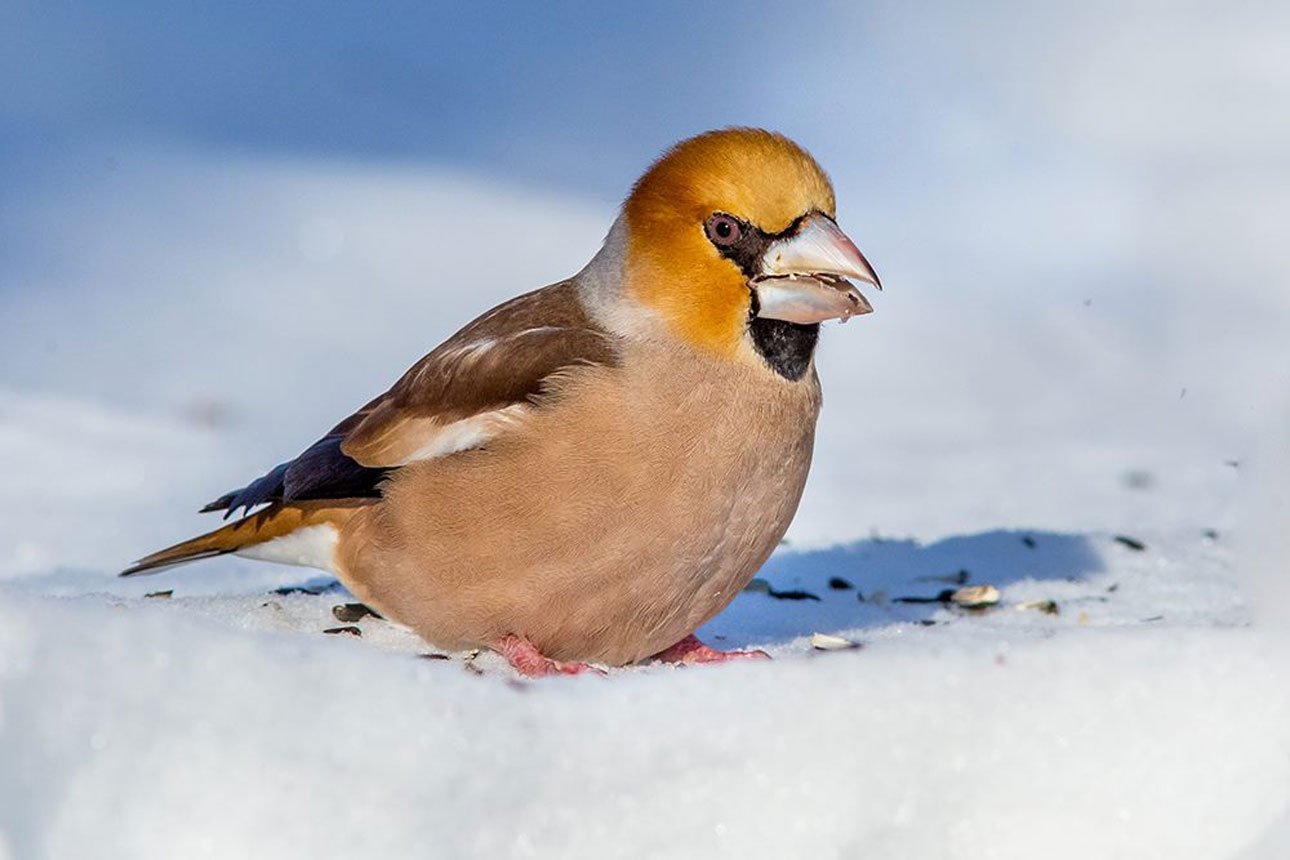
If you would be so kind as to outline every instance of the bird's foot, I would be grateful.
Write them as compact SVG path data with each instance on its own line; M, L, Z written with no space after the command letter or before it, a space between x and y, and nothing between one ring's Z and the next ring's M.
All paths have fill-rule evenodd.
M604 671L588 663L559 661L544 656L531 642L516 636L507 636L493 645L492 649L505 658L518 673L526 677L542 677L558 675L575 675L588 672L604 675Z
M770 655L760 650L736 651L721 651L708 646L692 634L654 656L655 660L686 665L720 663L736 660L759 660L770 659Z

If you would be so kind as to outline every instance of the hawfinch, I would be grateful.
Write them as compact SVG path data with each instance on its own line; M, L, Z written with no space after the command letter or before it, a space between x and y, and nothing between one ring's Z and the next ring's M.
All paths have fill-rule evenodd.
M379 613L443 649L493 648L525 675L569 674L648 659L699 664L764 653L715 651L693 633L730 603L774 550L794 515L808 474L821 395L813 360L820 322L868 313L872 308L846 277L880 288L877 274L836 223L832 184L813 157L783 135L736 127L700 135L676 145L655 162L633 187L598 254L574 277L507 301L479 316L415 364L393 387L341 422L295 458L202 509L247 514L229 525L143 558L122 575L152 572L181 562L227 554L325 569Z

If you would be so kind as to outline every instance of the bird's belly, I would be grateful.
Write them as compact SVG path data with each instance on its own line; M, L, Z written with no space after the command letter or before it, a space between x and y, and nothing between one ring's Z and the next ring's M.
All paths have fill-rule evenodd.
M795 512L809 467L815 415L807 402L799 420L774 422L772 427L747 426L743 416L730 411L708 425L687 423L684 434L664 426L642 436L640 428L574 415L568 427L543 433L543 445L493 448L402 472L379 504L343 539L342 576L354 591L389 617L411 626L432 643L449 648L485 646L511 634L529 639L548 657L624 664L643 659L677 642L725 607L742 589L780 541Z

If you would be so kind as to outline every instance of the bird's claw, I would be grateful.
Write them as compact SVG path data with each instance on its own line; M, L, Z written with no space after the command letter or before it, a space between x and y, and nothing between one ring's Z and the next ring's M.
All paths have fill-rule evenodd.
M733 651L722 651L709 647L692 634L654 656L657 661L684 665L713 664L739 660L766 660L771 659L769 654L761 650Z
M587 673L606 675L605 671L588 663L577 661L559 661L545 656L529 641L517 636L507 636L492 646L493 650L505 658L512 667L522 676L532 678L562 675L575 675Z

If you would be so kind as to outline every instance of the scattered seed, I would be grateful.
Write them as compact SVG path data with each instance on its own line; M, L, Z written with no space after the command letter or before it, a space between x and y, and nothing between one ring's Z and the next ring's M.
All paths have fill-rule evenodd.
M1034 550L1037 546L1037 542L1031 535L1026 535L1021 538L1022 543L1027 547Z
M906 596L894 598L894 602L913 604L945 603L950 601L954 593L954 589L944 589L935 596L931 597L925 596Z
M1000 593L995 586L987 584L967 586L956 589L944 589L934 597L910 596L895 598L895 602L919 604L942 603L952 603L966 609L981 609L997 604L1000 599Z
M1016 609L1026 611L1038 611L1045 614L1056 615L1060 615L1060 609L1056 601L1049 599L1044 600L1028 601L1016 605Z
M369 616L379 619L382 617L369 607L361 603L348 603L333 606L332 613L337 620L347 624L357 622Z
M342 626L324 629L322 632L326 634L344 634L361 637L362 633L361 629L356 626L350 625Z
M966 586L958 589L950 595L950 602L967 609L982 609L997 604L1000 599L1000 592L994 585L986 585Z
M173 595L173 589L165 590L153 592L145 594L145 598L156 599L170 599Z
M427 660L438 661L446 661L451 659L450 655L446 654L431 652L427 652L416 655L418 658Z
M1133 551L1138 552L1144 551L1147 547L1144 543L1134 538L1124 535L1115 535L1114 540L1124 546Z
M815 632L811 637L811 644L814 649L824 651L849 650L861 648L861 644L836 635Z
M1147 623L1156 622L1164 620L1163 614L1154 616L1142 619L1142 623Z
M917 623L922 626L934 626L937 622L932 619L919 619Z
M835 576L830 578L828 582L829 588L835 590L849 590L855 587L850 582L844 578Z
M781 591L768 587L766 593L773 598L783 600L791 600L795 601L808 600L820 601L822 599L818 595L804 590L796 589Z
M1109 593L1117 592L1120 586L1119 583L1114 583L1107 587L1106 591Z
M1213 542L1218 540L1219 534L1217 530L1212 528L1210 529L1206 529L1203 533L1204 538L1208 541Z

